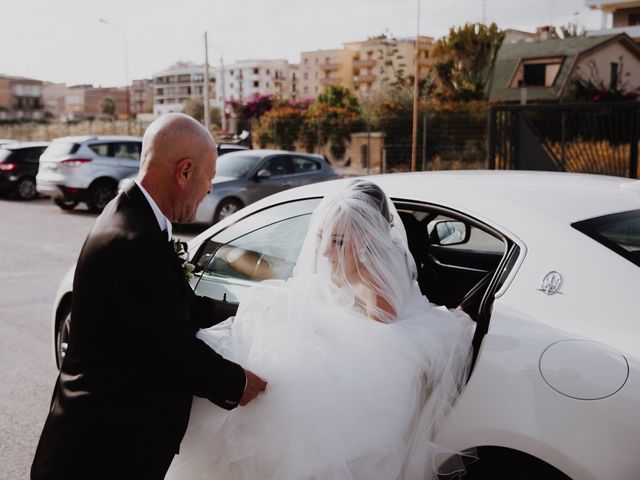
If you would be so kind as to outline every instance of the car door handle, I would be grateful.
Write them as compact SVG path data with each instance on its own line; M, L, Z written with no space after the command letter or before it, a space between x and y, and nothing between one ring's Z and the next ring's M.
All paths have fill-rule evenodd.
M281 185L284 186L292 186L292 182L286 181L288 182L281 182Z

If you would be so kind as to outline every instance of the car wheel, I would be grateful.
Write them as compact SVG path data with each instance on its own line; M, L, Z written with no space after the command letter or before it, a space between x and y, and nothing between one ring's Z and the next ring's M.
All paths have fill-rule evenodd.
M67 309L67 310L58 325L56 335L56 357L57 363L59 368L61 368L63 360L65 356L67 351L69 338L70 328L71 311L70 306Z
M62 209L65 210L70 210L74 209L77 205L79 201L65 199L63 198L54 198L54 203Z
M99 181L89 187L87 203L90 211L94 213L100 213L115 196L117 192L117 190L114 183L103 181Z
M237 200L233 199L225 199L220 202L217 208L214 217L214 223L218 222L229 216L244 207L243 206L242 203Z
M25 177L20 179L16 186L16 192L19 198L23 200L30 200L36 197L37 193L36 187L36 183L34 179L30 177Z

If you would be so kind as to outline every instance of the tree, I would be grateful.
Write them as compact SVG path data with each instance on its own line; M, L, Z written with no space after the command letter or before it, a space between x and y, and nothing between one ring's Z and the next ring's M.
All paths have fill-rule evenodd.
M182 112L192 117L202 123L204 119L204 103L202 97L194 97L188 99L184 102ZM221 118L220 109L216 107L210 107L209 115L210 115L209 119L211 123L219 125L221 124Z
M551 39L564 39L568 38L586 36L586 31L584 27L578 28L578 24L569 22L568 24L559 27L559 33L558 29L554 29L551 35Z
M105 116L113 118L115 116L116 106L115 100L110 96L106 96L101 98L98 104L98 108L101 114Z
M490 26L478 24L466 24L462 27L452 27L448 35L438 40L434 46L432 53L434 60L431 71L433 92L441 99L459 101L478 100L487 99L488 93L498 51L504 38L504 32L500 31L494 22Z

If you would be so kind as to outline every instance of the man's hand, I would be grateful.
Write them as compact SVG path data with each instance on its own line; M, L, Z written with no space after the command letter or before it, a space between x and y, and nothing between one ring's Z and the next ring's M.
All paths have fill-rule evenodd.
M245 390L239 402L240 406L245 406L256 397L257 397L259 393L265 391L267 384L268 383L250 371L245 369L246 379L247 382Z

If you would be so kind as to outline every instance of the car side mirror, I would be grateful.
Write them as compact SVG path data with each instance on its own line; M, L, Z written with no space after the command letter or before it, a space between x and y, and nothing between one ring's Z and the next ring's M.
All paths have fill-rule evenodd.
M431 233L432 244L445 246L458 245L468 242L470 235L470 229L464 222L451 220L449 220L436 222Z
M272 175L270 171L266 169L261 169L263 170L258 171L255 177L258 180L271 178Z

